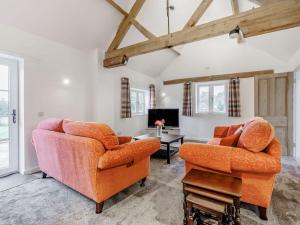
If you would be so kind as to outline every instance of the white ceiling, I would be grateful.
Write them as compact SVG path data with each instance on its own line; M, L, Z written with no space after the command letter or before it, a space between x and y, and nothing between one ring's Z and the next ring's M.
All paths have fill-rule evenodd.
M118 12L104 0L0 0L0 23L11 26L84 51L96 48L106 49L113 37L122 18L121 14ZM300 47L298 42L300 35L299 30L297 28L294 36L289 32L284 32L274 35L276 46L265 45L271 36L266 37L262 36L249 40L248 44L252 47L268 53L284 61L288 60L295 52ZM138 15L137 20L149 30L157 36L167 33L166 0L147 0ZM157 76L177 57L171 50L165 50L131 58L128 66L143 73L153 76ZM170 0L171 4L175 6L175 10L170 12L171 26L171 31L176 31L182 28L201 1L202 0ZM215 0L198 23L202 23L227 16L232 15L232 11L230 1L219 0ZM121 45L123 47L140 41L147 40L132 26ZM135 0L114 0L128 12L135 1ZM257 6L247 0L239 0L241 11L245 11ZM183 54L185 47L189 48L193 45L197 46L200 42L197 42L178 48Z
M87 50L105 46L107 42L111 37L119 23L122 15L110 7L105 0L20 0L0 0L0 23L16 27L20 29L64 44L81 50Z

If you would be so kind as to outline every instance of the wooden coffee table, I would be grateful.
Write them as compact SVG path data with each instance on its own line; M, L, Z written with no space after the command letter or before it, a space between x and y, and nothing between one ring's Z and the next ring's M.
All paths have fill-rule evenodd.
M156 155L160 157L167 158L167 163L170 164L170 157L177 153L179 149L179 148L169 146L173 143L178 142L180 141L182 145L185 137L182 135L164 134L160 135L162 136L157 136L156 133L148 133L150 134L146 134L139 136L134 137L135 140L141 140L153 137L156 138L160 139L160 143L164 145L166 145L166 149L162 149L162 147L159 152L155 153Z

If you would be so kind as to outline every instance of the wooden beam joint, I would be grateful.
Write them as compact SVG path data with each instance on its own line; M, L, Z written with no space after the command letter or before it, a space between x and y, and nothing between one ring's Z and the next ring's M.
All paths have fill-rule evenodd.
M124 56L119 56L111 58L104 59L103 62L103 66L106 68L112 68L120 66L126 65L128 61L128 57L127 59L126 55L122 55Z

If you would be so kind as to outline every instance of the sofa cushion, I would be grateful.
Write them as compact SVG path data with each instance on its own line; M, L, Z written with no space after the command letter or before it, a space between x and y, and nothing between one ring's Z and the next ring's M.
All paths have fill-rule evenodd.
M273 140L274 136L274 129L272 125L266 121L264 120L258 119L260 120L255 120L253 121L245 127L239 139L238 143L238 147L247 149L248 150L255 152L259 152L264 150L270 143Z
M95 139L99 141L103 144L106 149L111 149L120 144L117 137L113 130L107 125L106 124L91 122L84 122L76 121L64 120L63 125L63 129L65 133L73 135L91 138Z
M219 127L215 127L214 132L214 138L221 138L226 136L229 128L228 126L217 126Z
M239 124L237 125L231 125L229 128L226 136L230 136L234 134L239 128L243 126L243 124Z
M46 119L40 122L39 123L37 127L39 129L47 130L52 131L59 132L63 132L63 119L53 118L50 118Z
M242 132L243 131L238 131L240 132L235 132L235 133L231 135L221 139L220 144L220 145L225 146L227 146L236 147Z

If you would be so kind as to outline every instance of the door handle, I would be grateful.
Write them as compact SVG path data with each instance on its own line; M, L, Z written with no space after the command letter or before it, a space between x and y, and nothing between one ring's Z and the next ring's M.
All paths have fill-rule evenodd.
M14 124L18 121L16 121L17 117L16 109L13 109L11 114L9 114L13 116L13 122Z

